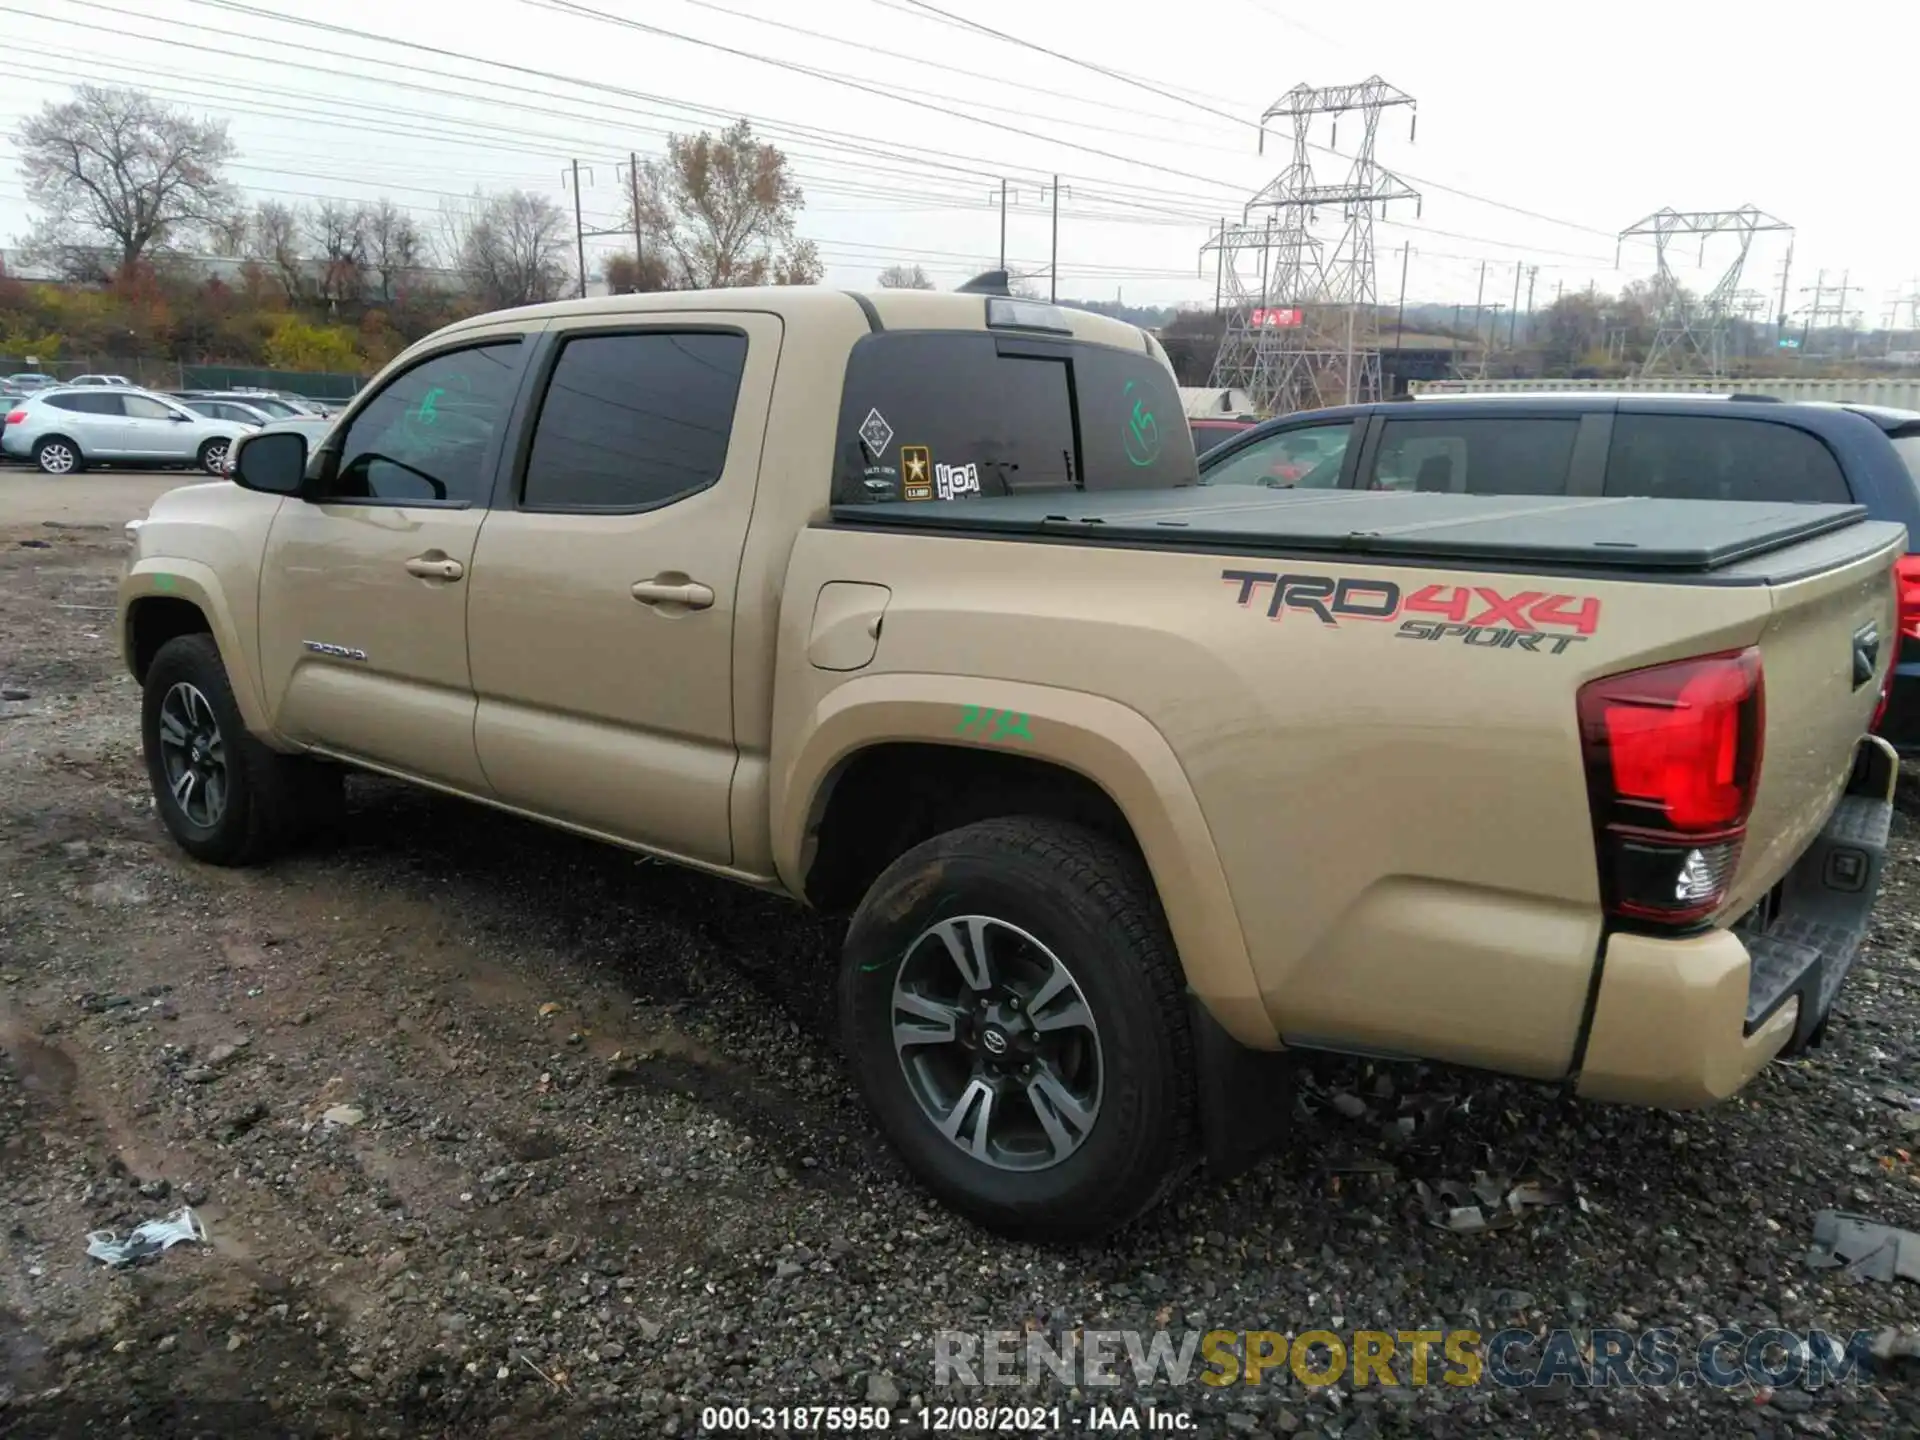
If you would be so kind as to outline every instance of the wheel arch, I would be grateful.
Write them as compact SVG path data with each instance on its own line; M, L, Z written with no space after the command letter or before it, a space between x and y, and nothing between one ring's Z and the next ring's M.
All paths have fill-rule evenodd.
M82 468L86 460L85 450L78 442L66 433L55 430L42 433L33 440L30 456L37 465L39 455L43 447L51 442L62 442L71 448L75 458L75 470Z
M1260 995L1222 867L1197 799L1167 741L1144 716L1110 699L1050 687L944 676L897 674L857 678L831 690L798 725L776 724L775 736L796 735L790 751L776 742L772 799L774 864L786 889L828 909L855 899L888 862L932 834L996 815L1035 814L1070 820L1110 834L1137 849L1151 874L1190 988L1228 1033L1245 1045L1273 1049L1278 1038ZM981 716L1021 716L1004 734Z
M231 608L211 569L196 562L168 559L138 561L121 581L122 652L129 673L142 685L154 656L167 641L184 634L210 633L224 661L236 703L250 732L264 738L270 733L253 666Z

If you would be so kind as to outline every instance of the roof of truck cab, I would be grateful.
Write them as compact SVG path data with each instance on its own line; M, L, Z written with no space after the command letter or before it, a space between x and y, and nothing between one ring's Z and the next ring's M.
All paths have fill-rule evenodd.
M563 301L486 313L448 326L441 334L492 326L520 317L530 321L588 317L599 320L687 311L746 311L773 313L795 321L818 315L844 320L847 306L856 306L867 313L870 325L887 330L946 329L985 331L988 295L903 289L858 292L822 286L769 286L615 295ZM1094 313L1057 306L1074 339L1136 350L1146 348L1145 332L1130 324Z

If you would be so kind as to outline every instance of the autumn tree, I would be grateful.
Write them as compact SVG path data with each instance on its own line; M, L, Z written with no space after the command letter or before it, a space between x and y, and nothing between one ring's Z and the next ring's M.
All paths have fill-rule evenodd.
M921 265L895 264L881 271L878 277L878 283L882 288L931 290L936 287Z
M603 276L610 292L616 294L652 293L674 289L673 274L668 264L657 251L649 251L639 257L623 252L608 256L603 265Z
M235 152L224 121L200 120L135 89L81 85L67 102L50 102L23 122L14 136L29 202L42 213L28 239L28 250L70 274L97 274L109 267L125 269L149 254L206 234L235 206L235 195L221 171Z
M557 300L574 279L569 261L571 221L552 199L532 192L512 191L489 195L478 193L462 207L446 212L443 227L449 267L459 274L470 296L489 310Z
M1543 363L1549 374L1563 374L1580 364L1589 352L1603 348L1606 342L1606 323L1597 300L1582 291L1561 296L1543 311L1533 325L1542 353Z
M815 246L796 237L794 226L805 199L786 158L779 148L756 139L749 123L743 118L717 135L669 136L665 157L642 164L638 198L639 228L648 236L649 248L665 256L678 288L698 289L775 284L816 284L824 270Z

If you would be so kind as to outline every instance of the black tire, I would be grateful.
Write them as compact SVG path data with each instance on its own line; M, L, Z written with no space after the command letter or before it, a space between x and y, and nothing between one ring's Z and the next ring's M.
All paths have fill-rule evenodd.
M204 441L197 453L196 463L204 473L223 478L226 474L224 463L231 450L232 441L221 436Z
M304 838L336 812L340 790L339 771L302 757L281 754L260 743L245 729L218 648L210 634L198 633L178 637L163 645L149 667L143 689L142 734L149 775L160 819L180 848L201 861L224 866L244 866L265 862ZM169 758L162 737L162 713L177 688L187 686L209 706L222 753L222 801L216 813L190 814L169 781ZM188 806L195 803L189 786Z
M85 469L85 461L79 446L65 436L52 435L44 437L36 444L33 454L34 462L43 473L61 475L78 473ZM61 462L62 456L69 457Z
M1182 972L1149 876L1137 854L1095 831L1048 819L1015 817L978 822L931 839L904 854L879 877L856 911L847 934L839 979L842 1033L850 1062L886 1136L918 1179L947 1205L1003 1235L1048 1241L1084 1241L1116 1230L1156 1206L1198 1163L1194 1060ZM917 939L941 920L981 915L1023 931L1066 965L1096 1026L1100 1101L1079 1148L1038 1168L1008 1169L979 1158L942 1132L919 1097L894 1042L896 980L903 980ZM1023 1102L1015 1092L992 1102L1017 1123Z

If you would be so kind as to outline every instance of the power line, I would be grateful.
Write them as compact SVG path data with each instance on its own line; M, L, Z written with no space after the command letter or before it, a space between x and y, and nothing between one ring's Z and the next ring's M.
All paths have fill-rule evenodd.
M1261 130L1262 124L1229 113L1204 102L1186 100L1154 83L1138 79L977 22L953 15L923 0L902 0L906 4L954 23L1020 47L1030 49L1182 103L1249 128ZM1615 239L1614 232L1578 222L1568 221L1415 175L1401 168L1396 172L1409 182L1541 221ZM1334 157L1352 162L1357 158L1330 147L1309 142L1310 147Z

